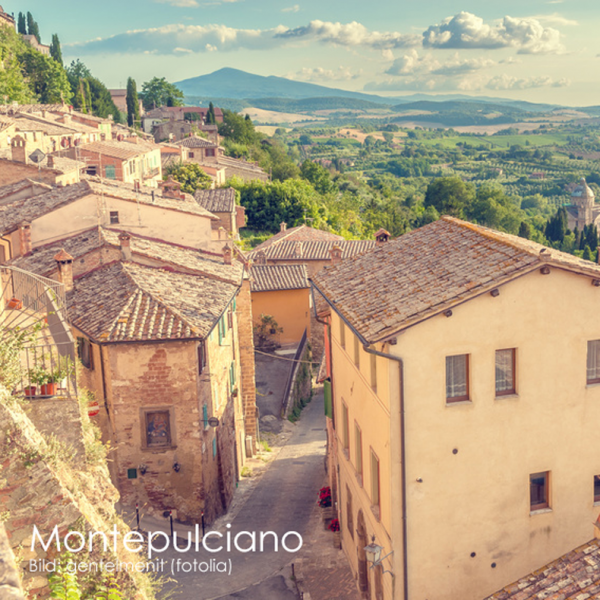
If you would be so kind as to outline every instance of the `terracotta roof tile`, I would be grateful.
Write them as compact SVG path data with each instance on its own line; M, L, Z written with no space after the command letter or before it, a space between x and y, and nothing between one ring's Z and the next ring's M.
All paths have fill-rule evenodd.
M230 266L224 263L222 256L204 251L141 237L130 233L132 254L154 259L166 264L222 281L240 285L243 275L243 265L235 259ZM62 248L77 259L99 248L110 246L117 248L121 245L118 238L119 231L100 227L95 227L82 232L35 248L31 254L14 259L10 264L41 275L48 276L56 270L55 253Z
M388 242L366 253L324 268L314 278L315 285L368 342L384 340L407 327L500 284L518 275L548 264L584 273L594 277L600 277L600 266L521 238L449 217L444 217L440 220Z
M190 136L183 139L173 143L176 145L185 147L190 148L217 148L218 144L203 138L196 136Z
M600 549L599 540L594 540L581 546L531 574L506 587L484 600L581 600L598 598L600 590Z
M132 263L114 263L76 279L74 290L68 293L67 300L70 323L99 342L116 342L162 340L177 340L206 337L237 291L237 286L201 276L171 272L165 269L148 267Z
M256 259L260 252L264 253L265 259L269 261L286 260L301 260L305 261L314 260L330 260L331 257L330 250L336 246L342 249L342 258L345 259L365 252L375 247L375 242L370 240L344 240L316 241L312 240L306 241L293 241L285 239L264 248L258 247L249 254L251 258Z
M225 212L232 213L235 209L235 190L232 188L218 188L205 190L200 189L195 192L194 197L199 204L208 211L213 213L218 212Z
M127 160L146 153L151 150L144 144L140 144L124 141L110 141L98 141L80 145L79 148L80 150L104 155L123 160Z
M253 265L251 269L250 279L251 291L256 292L283 290L304 289L309 287L307 272L305 265Z
M91 194L110 196L118 199L150 205L205 217L216 220L217 218L197 203L192 196L186 194L184 199L178 199L168 198L156 193L152 196L151 192L143 189L139 192L134 191L133 186L121 183L101 181L96 178L89 178L77 183L62 187L57 187L48 192L28 199L0 205L0 233L11 231L23 220L31 220L53 211L62 206Z
M344 240L342 236L303 225L290 228L279 232L266 240L254 249L256 251L267 248L273 244L286 239L293 241L300 241L321 240L325 241L336 240Z

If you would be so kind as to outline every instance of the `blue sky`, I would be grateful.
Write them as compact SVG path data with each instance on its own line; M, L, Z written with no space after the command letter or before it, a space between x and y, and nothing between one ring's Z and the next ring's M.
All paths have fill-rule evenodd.
M31 11L39 24L44 43L48 43L52 33L59 33L66 61L80 57L109 87L122 87L130 75L140 84L156 75L174 82L229 66L262 75L276 75L338 88L397 96L418 92L496 96L577 106L600 104L600 79L597 74L600 63L600 13L597 0L464 1L444 0L326 0L105 0L98 4L71 0L3 0L6 12Z

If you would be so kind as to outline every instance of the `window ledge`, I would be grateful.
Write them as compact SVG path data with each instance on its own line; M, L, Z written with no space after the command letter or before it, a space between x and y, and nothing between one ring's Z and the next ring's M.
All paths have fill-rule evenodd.
M495 396L495 400L513 399L517 399L519 398L519 394L514 393L514 394L497 395Z
M586 383L586 388L595 388L600 387L600 382L590 382Z
M357 472L356 471L355 475L358 483L361 488L363 487L363 478L361 474Z
M531 510L530 512L530 516L534 516L535 515L549 513L553 512L551 508L547 507L548 508L543 508Z
M458 400L456 401L446 401L445 405L447 406L445 407L462 406L470 406L474 405L472 400Z
M593 505L596 506L600 506L600 500L595 500Z

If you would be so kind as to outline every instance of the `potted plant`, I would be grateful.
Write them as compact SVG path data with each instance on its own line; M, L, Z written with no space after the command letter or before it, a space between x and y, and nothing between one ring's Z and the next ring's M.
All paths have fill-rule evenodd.
M321 509L322 513L322 517L324 521L330 520L333 516L332 500L331 489L328 485L319 490L319 498L318 503Z
M28 371L28 377L30 384L29 386L25 388L24 392L26 397L32 397L36 395L37 387L44 385L47 381L48 375L46 371L42 366L37 365Z
M333 518L328 528L328 529L334 533L334 537L333 544L335 548L340 549L341 547L341 537L340 524L338 518Z
M51 396L56 395L60 384L70 373L68 359L62 362L59 360L55 368L50 372L46 372L46 381L41 386L41 395L46 396Z

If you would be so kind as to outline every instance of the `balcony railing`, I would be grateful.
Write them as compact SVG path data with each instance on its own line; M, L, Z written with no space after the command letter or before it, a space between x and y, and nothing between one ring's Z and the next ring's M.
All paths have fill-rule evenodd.
M76 395L75 366L75 344L67 318L65 290L61 283L11 266L1 266L0 271L0 343L9 343L19 339L18 345L20 362L20 383L12 392L32 398L61 395L71 397Z

